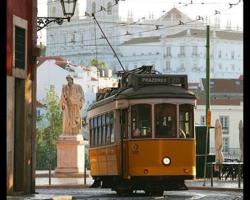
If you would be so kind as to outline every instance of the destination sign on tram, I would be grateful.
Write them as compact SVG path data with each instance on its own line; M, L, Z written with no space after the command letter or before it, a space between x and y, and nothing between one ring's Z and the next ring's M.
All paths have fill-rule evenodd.
M152 75L147 75L143 74L145 75L136 75L136 81L138 85L150 85L155 84L155 85L159 84L170 85L182 85L182 87L186 88L187 86L187 75Z

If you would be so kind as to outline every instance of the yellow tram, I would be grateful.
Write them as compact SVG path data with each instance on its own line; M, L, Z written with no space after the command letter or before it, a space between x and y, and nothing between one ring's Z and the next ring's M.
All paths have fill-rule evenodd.
M196 159L194 124L194 108L196 101L195 95L187 88L187 75L163 75L155 73L152 69L152 66L143 66L135 70L123 73L118 88L112 88L106 89L104 93L97 94L97 101L88 108L88 117L90 140L89 154L91 175L104 188L110 188L120 194L127 194L131 193L135 190L143 190L148 194L155 195L159 195L163 194L164 190L183 190L187 189L183 180L192 179L196 176Z

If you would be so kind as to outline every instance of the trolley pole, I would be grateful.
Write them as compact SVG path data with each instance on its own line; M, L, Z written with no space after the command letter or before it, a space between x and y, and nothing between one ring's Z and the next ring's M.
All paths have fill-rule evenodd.
M204 181L203 186L205 186L206 178L207 159L208 145L209 129L211 121L210 104L210 41L209 37L210 31L209 25L207 25L206 34L206 54L206 134L205 149L205 153L204 170Z

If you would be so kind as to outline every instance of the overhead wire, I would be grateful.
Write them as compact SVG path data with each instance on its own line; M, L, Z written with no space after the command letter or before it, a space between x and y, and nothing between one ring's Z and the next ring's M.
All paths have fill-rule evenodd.
M181 25L189 26L190 23L197 22L195 21L199 21L203 18L202 17L199 17L199 18L195 20L191 20L187 22L185 22L179 21L179 24L168 26L163 27L159 28L159 26L155 25L154 26L158 27L156 28L151 30L147 30L131 33L128 34L128 32L125 34L109 36L109 38L122 37L122 36L133 35L149 32L156 31L160 29L172 28L177 27ZM81 40L82 44L83 42L92 41L96 41L96 39L95 37L95 39ZM210 16L221 14L221 10L218 14L218 11L211 15ZM79 46L91 46L93 45L89 45L79 44ZM98 11L99 12L106 10L103 8ZM195 25L195 26L205 27L204 26L204 25ZM60 43L52 43L53 45L58 44L63 44L59 42ZM116 24L115 26L111 26L113 27L117 26L119 23L114 23ZM240 3L240 2L240 0L238 4L235 4L232 6L237 5ZM112 6L116 6L118 4L115 4ZM136 25L136 23L134 23L131 25ZM81 31L82 34L85 31ZM99 38L98 41L99 40L104 38ZM121 23L120 24L124 25L124 23ZM74 43L78 42L80 41L76 41ZM119 45L114 45L117 46L121 46ZM194 25L190 25L190 26L194 26ZM102 46L106 46L108 45L104 45ZM231 9L232 7L228 8ZM205 19L201 20L203 21ZM98 46L100 46L99 43ZM123 45L125 45L124 43ZM152 46L151 44L150 46Z

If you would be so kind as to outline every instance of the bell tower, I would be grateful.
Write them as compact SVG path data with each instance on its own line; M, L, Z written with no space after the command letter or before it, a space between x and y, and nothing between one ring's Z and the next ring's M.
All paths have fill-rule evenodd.
M47 9L48 17L63 17L63 13L62 8L60 1L54 0L48 0L48 4L46 5L48 5Z
M119 9L118 5L115 0L87 0L86 12L90 14L95 12L95 16L104 21L115 21L119 19Z

